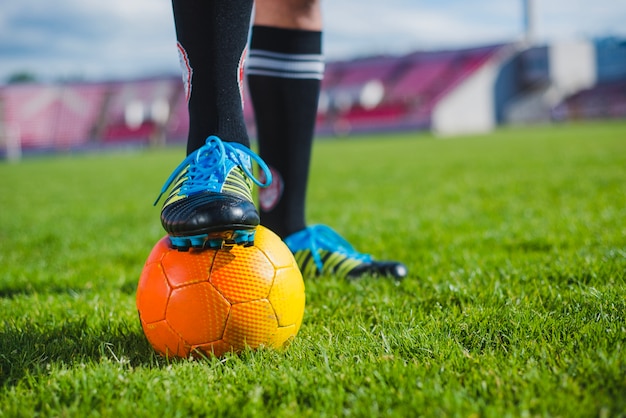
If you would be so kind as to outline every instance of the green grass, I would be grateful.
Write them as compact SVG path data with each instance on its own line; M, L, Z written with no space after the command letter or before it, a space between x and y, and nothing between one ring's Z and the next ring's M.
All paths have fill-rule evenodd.
M330 224L360 249L382 258L404 260L411 273L402 283L372 279L349 282L329 277L307 281L307 306L303 326L295 342L284 352L263 350L219 359L168 361L155 355L143 336L136 313L134 295L141 268L153 244L163 235L158 219L159 209L150 206L163 182L182 156L182 149L28 159L18 164L0 165L0 416L314 416L601 416L626 416L626 122L608 122L502 130L490 135L439 140L417 133L316 142L308 203L309 222Z

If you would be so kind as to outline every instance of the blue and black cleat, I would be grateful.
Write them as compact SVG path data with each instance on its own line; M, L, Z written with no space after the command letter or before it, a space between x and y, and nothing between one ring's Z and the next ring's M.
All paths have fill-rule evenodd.
M286 237L284 241L291 250L304 277L309 278L321 275L329 275L344 278L353 279L367 276L386 277L401 279L407 276L407 267L402 263L394 261L380 261L373 259L371 255L358 252L354 247L332 229L324 225L314 225Z
M216 136L209 136L202 147L185 158L173 172L165 183L155 203L172 187L161 209L161 222L170 238L171 246L185 252L190 248L221 248L225 246L240 245L248 246L253 245L256 229L260 222L259 215L252 198L252 184L267 188L272 179L270 170L260 157L242 144L231 142L224 142ZM264 173L266 181L262 183L252 174L252 159L256 162Z

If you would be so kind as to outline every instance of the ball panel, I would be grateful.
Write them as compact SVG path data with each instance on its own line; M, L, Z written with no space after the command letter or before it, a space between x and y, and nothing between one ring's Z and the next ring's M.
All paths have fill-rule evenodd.
M279 327L276 331L271 337L269 345L274 348L284 348L288 346L297 334L299 329L299 325L289 325L291 326Z
M257 229L255 237L255 247L259 248L276 268L286 267L292 265L293 255L289 249L284 243L279 236L269 229L260 225Z
M175 331L184 337L189 344L196 345L213 342L222 339L227 319L229 315L230 305L216 289L209 282L205 282L174 289L171 294L166 313L166 320Z
M169 237L166 235L159 240L155 245L151 251L146 261L146 264L150 264L156 262L160 262L164 254L171 249Z
M257 348L262 345L269 345L272 335L276 332L278 325L274 311L268 300L259 300L255 301L237 304L231 306L231 314L228 321L224 335L224 341L232 345L235 351L240 351L247 347L253 348Z
M302 276L294 260L292 267L277 269L273 286L268 297L268 298L274 309L278 320L279 326L286 326L298 324L298 329L303 317L305 306L305 288Z
M227 251L223 250L217 251L210 277L210 281L232 304L266 298L271 288L274 277L274 267L267 259L262 252L255 247L247 247L237 246Z
M170 357L185 357L189 355L190 347L168 324L166 320L147 324L142 320L142 326L146 337L154 349L162 355Z
M164 255L162 262L165 274L171 286L175 288L208 280L215 255L215 250L202 250L204 251L191 250L187 252L183 252L175 250L171 250Z
M169 295L171 290L163 272L160 264L153 262L145 266L141 274L136 295L136 305L142 319L148 323L159 321L164 319Z

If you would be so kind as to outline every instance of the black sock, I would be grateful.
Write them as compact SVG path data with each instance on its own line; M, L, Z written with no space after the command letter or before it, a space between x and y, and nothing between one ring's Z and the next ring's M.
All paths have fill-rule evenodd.
M186 0L172 0L177 39L188 102L190 124L187 148L188 155L204 144L206 138L210 135L216 135L225 141L240 142L249 147L249 141L243 117L240 83L240 72L247 41L253 0L204 1Z
M262 224L283 238L305 227L305 201L312 144L321 82L324 66L321 48L321 32L254 26L252 30L251 48L247 66L248 82L256 120L260 155L272 169L274 181L271 187L259 191Z

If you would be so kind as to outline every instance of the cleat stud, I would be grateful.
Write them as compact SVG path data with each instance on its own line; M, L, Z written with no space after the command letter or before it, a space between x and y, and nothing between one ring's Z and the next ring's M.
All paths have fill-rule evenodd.
M189 250L189 242L187 239L179 237L170 237L170 242L171 246L179 251L180 251L184 252Z
M215 249L221 249L223 246L223 240L219 239L208 239L204 244L204 248Z
M256 230L236 230L234 231L228 231L190 236L183 237L179 237L170 236L170 246L178 251L185 252L192 250L201 250L206 249L223 250L227 251L238 245L246 247L254 246L254 239Z
M204 239L203 241L202 237L192 237L191 239L190 237L191 244L193 247L198 248L202 248L204 244Z

